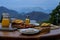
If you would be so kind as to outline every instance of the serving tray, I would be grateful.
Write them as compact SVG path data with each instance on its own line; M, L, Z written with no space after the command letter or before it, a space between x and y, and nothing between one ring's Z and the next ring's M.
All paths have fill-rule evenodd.
M0 28L0 31L16 31L18 29L16 28Z

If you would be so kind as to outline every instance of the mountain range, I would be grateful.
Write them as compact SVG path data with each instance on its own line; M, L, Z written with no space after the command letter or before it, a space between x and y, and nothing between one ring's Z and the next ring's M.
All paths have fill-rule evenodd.
M21 13L25 12L26 13L34 11L38 11L39 12L40 11L45 13L49 13L48 14L52 11L48 9L44 9L40 7L22 7L18 9L15 9L20 13Z
M0 19L1 21L1 17L2 13L9 13L11 18L17 18L25 20L26 16L29 15L29 18L32 20L42 21L50 19L49 18L49 14L45 13L41 11L37 11L33 10L33 12L31 9L31 12L25 13L24 12L20 13L14 10L9 9L5 7L1 6L0 9ZM22 9L22 11L23 11L23 10ZM22 14L23 14L23 15L22 16Z

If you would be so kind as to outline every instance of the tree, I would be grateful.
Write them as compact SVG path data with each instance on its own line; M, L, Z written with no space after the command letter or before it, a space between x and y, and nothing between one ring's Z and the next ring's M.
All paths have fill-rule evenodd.
M56 25L60 24L60 1L59 4L53 11L52 9L52 13L50 15L50 22L55 25Z

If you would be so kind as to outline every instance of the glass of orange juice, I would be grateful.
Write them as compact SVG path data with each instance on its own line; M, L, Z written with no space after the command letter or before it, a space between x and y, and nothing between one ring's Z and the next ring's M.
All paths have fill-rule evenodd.
M2 28L9 28L10 20L7 18L3 18L2 21Z

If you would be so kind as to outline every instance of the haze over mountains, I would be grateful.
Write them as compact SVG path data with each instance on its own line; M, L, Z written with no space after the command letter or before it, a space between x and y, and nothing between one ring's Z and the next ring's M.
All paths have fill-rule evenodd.
M9 13L11 18L19 18L19 19L23 19L24 20L26 18L26 15L29 15L31 20L44 21L44 20L48 20L49 19L49 14L42 12L44 10L40 8L41 9L37 8L35 9L35 8L32 8L30 9L28 8L28 9L23 10L24 8L22 10L23 12L21 12L21 13L17 12L17 11L9 9L8 8L2 6L0 7L0 19L1 19L1 15L2 15L2 13L6 12L6 13ZM29 11L29 12L26 13L26 10ZM30 10L30 11L29 10ZM37 11L36 11L37 10ZM25 11L25 12L24 11ZM23 15L22 15L23 14Z
M26 12L24 13L26 13L34 11L38 11L39 13L39 11L44 12L49 14L50 12L51 14L51 10L47 9L45 9L38 7L22 7L16 10L20 13Z

